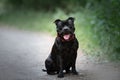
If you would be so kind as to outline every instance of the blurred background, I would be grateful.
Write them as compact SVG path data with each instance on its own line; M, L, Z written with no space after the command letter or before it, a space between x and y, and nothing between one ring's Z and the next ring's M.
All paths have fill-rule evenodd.
M6 25L10 27L15 27L21 29L43 32L47 32L54 36L56 35L55 28L54 20L59 18L60 19L65 19L69 17L69 16L74 17L75 17L75 22L76 32L75 32L79 41L81 50L87 55L93 58L95 58L99 60L105 60L107 59L113 61L119 61L120 59L120 0L0 0L0 24L2 25Z

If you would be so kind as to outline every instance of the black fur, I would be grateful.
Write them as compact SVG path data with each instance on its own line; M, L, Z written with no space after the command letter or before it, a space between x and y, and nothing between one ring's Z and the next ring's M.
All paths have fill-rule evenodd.
M78 42L76 38L74 33L75 29L74 24L74 18L70 17L66 20L61 20L59 19L55 20L55 23L57 27L56 26L57 31L57 35L58 34L55 40L54 44L52 48L52 50L50 54L46 60L45 59L45 64L46 70L42 70L45 71L49 74L51 75L58 74L59 79L60 78L64 77L63 69L64 71L65 69L66 73L70 73L70 71L74 74L76 74L77 76L78 72L76 70L76 65L75 67L76 62L77 52L78 46ZM63 37L67 37L67 39L65 38ZM67 35L70 37L65 36Z

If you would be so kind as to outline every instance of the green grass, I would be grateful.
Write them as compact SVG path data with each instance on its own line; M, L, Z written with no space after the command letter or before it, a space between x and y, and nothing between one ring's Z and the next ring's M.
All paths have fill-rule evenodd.
M56 33L55 30L56 28L54 23L53 23L55 19L61 18L59 19L65 19L69 17L70 16L75 17L75 22L76 32L75 32L79 41L80 45L80 47L84 53L85 53L90 56L93 56L90 58L94 58L98 60L103 60L107 57L113 60L113 59L116 60L120 59L119 57L117 58L116 59L116 54L112 55L113 49L113 48L109 46L109 42L111 42L107 40L108 36L104 30L105 24L104 26L103 21L98 19L96 13L88 9L86 9L72 13L66 15L64 11L60 9L58 9L54 12L48 12L40 11L42 12L32 11L27 11L23 10L19 11L20 10L8 12L1 15L0 16L0 22L7 25L17 27L15 28L26 29L31 30L44 32L48 32L53 35L57 34ZM102 37L100 36L105 35Z
M23 10L21 11L12 11L4 14L0 16L0 20L2 24L5 24L16 27L16 28L25 29L33 30L42 31L47 31L45 30L50 31L51 31L52 28L50 27L54 24L52 24L53 20L51 15L53 14L50 12L47 13L43 12L28 11Z

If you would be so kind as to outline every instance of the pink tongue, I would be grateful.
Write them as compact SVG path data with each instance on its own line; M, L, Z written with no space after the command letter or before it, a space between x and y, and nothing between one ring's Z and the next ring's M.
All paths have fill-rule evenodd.
M67 34L62 37L66 40L69 40L70 36L70 34Z

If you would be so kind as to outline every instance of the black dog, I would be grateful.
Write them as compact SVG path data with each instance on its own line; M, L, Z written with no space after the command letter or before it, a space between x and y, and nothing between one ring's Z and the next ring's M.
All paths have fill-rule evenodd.
M66 73L70 73L70 69L72 69L71 72L76 75L79 73L76 70L76 65L75 67L76 62L77 52L78 46L78 42L76 38L74 33L75 29L74 24L74 18L70 17L66 20L61 20L59 19L55 20L55 23L57 27L57 36L55 40L55 42L52 48L52 50L50 54L46 60L45 62L45 66L47 70L45 71L49 74L52 75L57 73L59 78L65 77L64 76L63 70L67 71L66 72Z

